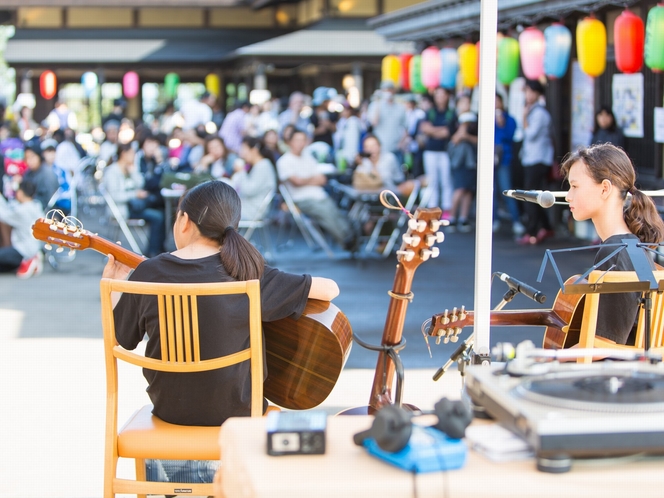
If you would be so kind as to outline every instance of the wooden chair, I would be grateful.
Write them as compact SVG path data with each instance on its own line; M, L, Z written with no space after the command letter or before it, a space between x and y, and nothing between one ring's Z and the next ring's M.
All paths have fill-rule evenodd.
M139 367L168 372L197 372L223 368L245 361L251 361L252 397L251 416L261 416L263 408L263 361L260 292L259 281L192 284L165 284L101 279L102 318L107 376L107 408L105 454L104 498L114 497L116 493L173 495L183 493L199 496L214 495L213 484L163 483L146 481L145 459L186 460L219 460L220 454L218 443L219 427L184 426L167 423L152 414L152 405L147 405L138 410L118 432L118 383L117 360L125 361ZM225 356L201 361L197 300L198 296L246 294L249 300L249 312L250 348ZM117 344L111 297L112 292L154 295L158 301L160 322L161 359L154 359L126 350ZM135 459L136 481L117 478L117 465L119 457Z
M643 350L645 345L645 311L643 307L639 308L635 345L621 345L596 335L597 317L600 297L600 293L587 293L585 297L582 322L580 329L579 348L607 348L627 350ZM651 297L652 301L651 318L650 348L658 352L664 345L664 292L651 291ZM597 270L590 273L588 277L588 283L601 282L605 283L624 282L639 282L635 271L611 271L607 272ZM658 282L664 280L664 271L658 270L653 272L655 278ZM592 361L590 357L578 358L578 363L588 363Z

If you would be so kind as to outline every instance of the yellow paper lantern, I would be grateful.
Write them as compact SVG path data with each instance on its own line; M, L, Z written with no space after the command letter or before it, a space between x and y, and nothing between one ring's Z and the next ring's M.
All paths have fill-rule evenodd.
M595 77L599 76L605 71L606 61L607 40L606 35L606 28L602 22L592 17L587 17L578 23L576 31L577 50L580 69L591 77Z
M218 75L214 74L208 74L205 78L205 86L207 91L216 97L220 96L220 80Z
M391 81L395 86L395 87L399 85L399 79L400 71L401 67L399 58L393 55L389 55L383 58L381 68L381 81Z
M474 88L477 84L478 80L477 77L478 51L476 45L472 43L464 43L458 48L459 62L459 69L461 76L463 87Z

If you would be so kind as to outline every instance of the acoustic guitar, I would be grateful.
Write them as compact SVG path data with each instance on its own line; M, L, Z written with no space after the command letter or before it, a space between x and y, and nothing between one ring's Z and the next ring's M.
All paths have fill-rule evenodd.
M408 221L408 229L403 238L403 242L397 253L398 264L396 270L392 290L388 292L390 300L381 341L381 347L402 346L402 336L406 315L407 307L414 297L411 291L411 286L416 269L424 262L439 255L439 249L433 245L444 240L444 234L438 231L442 225L440 208L418 208L413 217ZM379 352L368 406L363 406L344 410L339 414L350 415L372 414L385 406L393 404L392 391L396 366L386 351Z
M564 294L559 290L555 299L552 309L510 310L491 311L490 316L490 325L495 326L546 326L543 342L543 348L555 349L568 348L578 343L585 299L585 294ZM459 309L455 308L451 311L446 310L442 313L434 315L428 335L436 337L438 342L442 339L446 342L450 341L455 342L464 327L474 325L474 315L472 311L466 311L463 307ZM566 284L574 283L580 276L576 275L567 279Z
M352 344L352 329L346 316L332 303L318 300L309 300L301 317L297 320L287 318L272 322L262 322L265 341L267 377L264 383L264 396L275 404L288 409L310 409L322 403L333 389L349 355ZM34 237L46 243L47 250L53 245L72 250L91 249L105 255L112 254L116 260L135 269L145 258L103 238L91 233L79 226L55 220L40 218L32 227Z

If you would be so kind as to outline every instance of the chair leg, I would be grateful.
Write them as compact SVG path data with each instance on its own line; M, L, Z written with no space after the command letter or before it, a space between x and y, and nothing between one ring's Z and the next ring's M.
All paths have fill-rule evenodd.
M145 460L136 458L135 461L135 465L136 481L146 481L146 475ZM136 498L147 498L147 495L143 495L139 494Z

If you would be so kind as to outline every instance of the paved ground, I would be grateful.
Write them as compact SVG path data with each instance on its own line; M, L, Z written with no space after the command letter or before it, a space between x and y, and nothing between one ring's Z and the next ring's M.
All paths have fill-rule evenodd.
M0 367L0 397L3 401L2 443L0 498L65 497L96 497L101 495L102 457L105 397L98 282L104 262L101 255L88 251L77 254L74 261L63 265L56 271L48 266L40 277L22 281L11 275L0 275L0 343L4 354ZM413 283L414 301L409 305L404 335L409 343L402 355L406 371L405 400L425 408L441 397L444 386L431 380L431 373L447 360L455 345L432 346L433 358L429 358L420 330L422 322L433 314L455 306L473 307L475 235L453 233L441 245L441 257L424 263L417 271ZM350 259L341 252L336 260L330 260L321 252L312 252L297 238L293 244L284 246L276 254L276 265L290 272L303 272L334 278L339 284L342 294L334 301L347 315L356 333L368 342L380 343L396 262L395 258L380 259L373 257ZM494 236L492 267L540 288L548 297L546 305L539 305L519 295L509 308L551 307L558 285L550 268L539 285L536 280L545 247L517 247L507 232ZM343 408L365 403L370 389L376 355L355 345L339 384L324 406L331 414ZM139 372L127 371L120 376L129 387L121 405L121 418L126 417L136 405L146 399L144 382ZM503 341L517 342L526 337L541 341L543 329L502 327L492 330L492 343ZM585 270L593 260L591 253L568 253L558 258L563 278ZM546 247L563 248L581 245L578 240L560 235ZM496 282L492 294L495 305L507 289L503 282ZM472 330L465 329L463 339Z

